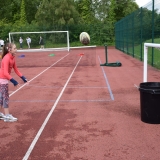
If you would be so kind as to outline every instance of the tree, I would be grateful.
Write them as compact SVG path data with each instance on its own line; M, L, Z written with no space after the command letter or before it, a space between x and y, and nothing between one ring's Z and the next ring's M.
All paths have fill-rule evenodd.
M25 5L26 9L25 7L26 13L26 18L28 23L31 24L31 22L35 20L35 16L37 12L39 5L41 4L42 0L25 0Z
M114 25L116 21L116 15L115 11L116 5L116 1L115 0L111 0L111 1L108 13L107 20L111 25Z
M51 26L52 25L63 25L74 24L78 23L79 19L79 15L76 9L75 4L73 0L43 0L39 7L35 17L38 24L42 25L46 25L46 24Z
M103 21L107 18L110 6L110 0L99 0L101 1L97 0L91 0L93 1L92 4L92 9L94 13L95 18L100 21L103 22L105 22Z
M4 19L9 23L16 23L14 22L20 20L21 16L21 5L22 0L6 0L4 1L0 0L1 7L0 12L0 21ZM29 0L25 0L25 8L26 20L29 24L30 23L35 19L35 15L37 11L37 9L41 1L39 0L32 0L34 1Z
M92 0L78 0L74 3L76 3L76 6L81 18L82 18L84 24L85 23L90 24L94 22L95 18L95 16L92 4Z
M19 4L20 0L18 1L14 0L10 0L4 1L0 0L1 7L0 12L0 20L4 21L4 20L8 23L14 22L14 18L16 13L19 8L15 7Z
M27 22L26 17L25 6L25 2L26 1L22 0L21 4L20 17L20 23L21 25L25 25Z
M114 10L116 19L116 21L118 21L129 14L133 12L139 8L137 4L136 5L135 0L114 0L115 2L115 6Z
M52 14L53 16L52 12L52 8L53 9L51 4L50 4L49 0L43 0L38 7L38 9L35 15L35 19L38 24L44 26L42 25L46 25L47 26L52 24Z
M115 14L116 1L115 0L111 0L110 7L108 14L108 16L106 20L107 22L108 28L108 32L110 36L108 37L112 37L110 39L113 43L114 39L114 29L115 27L114 26L116 22L116 12Z

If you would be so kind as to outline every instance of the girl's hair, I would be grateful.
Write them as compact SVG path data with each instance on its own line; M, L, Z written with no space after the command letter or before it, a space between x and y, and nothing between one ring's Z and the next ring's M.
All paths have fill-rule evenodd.
M12 43L8 43L4 44L2 51L2 60L4 56L8 53L9 53L9 49L11 49L12 48L14 44Z

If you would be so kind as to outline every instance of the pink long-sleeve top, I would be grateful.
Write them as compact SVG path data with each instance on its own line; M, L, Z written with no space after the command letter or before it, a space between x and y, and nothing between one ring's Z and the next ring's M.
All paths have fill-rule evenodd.
M3 58L1 62L0 75L0 79L8 79L8 80L12 79L12 76L10 75L11 73L12 68L13 68L16 74L20 77L22 77L22 75L19 71L16 65L15 61L15 57L13 56L9 53L7 53Z

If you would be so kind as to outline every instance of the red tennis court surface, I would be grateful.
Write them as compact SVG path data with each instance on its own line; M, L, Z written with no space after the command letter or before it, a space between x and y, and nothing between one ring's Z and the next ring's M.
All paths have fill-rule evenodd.
M54 57L53 55L49 60L46 56L53 53L44 53L44 58L43 55L36 55L32 53L33 58L28 60L29 53L23 53L26 55L22 59L17 57L17 62L20 66L20 70L30 81L28 85L23 85L17 90L10 83L10 111L14 116L18 118L18 121L13 123L6 123L0 120L0 160L79 160L160 160L159 146L160 134L160 129L158 124L150 124L142 122L140 116L140 93L133 85L139 85L143 80L143 63L111 47L108 48L108 62L112 62L121 61L122 67L112 67L100 66L101 63L105 63L105 52L103 47L91 50L87 49L81 50L77 49L73 49L69 52L54 52ZM148 67L148 81L157 82L160 80L160 76L159 71L151 67ZM22 83L20 79L12 72L14 78ZM38 61L38 56L42 61L40 64ZM43 63L44 60L49 64Z

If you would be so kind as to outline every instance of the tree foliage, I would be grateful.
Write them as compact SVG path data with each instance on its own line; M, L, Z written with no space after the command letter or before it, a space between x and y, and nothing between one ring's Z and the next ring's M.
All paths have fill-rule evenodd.
M101 1L97 0L93 0L92 5L92 10L94 11L94 15L97 20L101 22L104 22L105 20L108 16L108 14L110 6L110 0L99 0Z
M25 4L26 8L25 7L26 11L26 15L27 21L30 25L32 21L35 21L35 16L37 12L38 7L40 4L42 0L25 0Z
M85 30L86 31L91 33L91 36L97 38L98 43L102 41L106 41L110 40L113 41L113 38L109 38L114 36L114 23L121 19L135 10L138 9L138 5L135 2L135 0L32 0L34 1L28 0L8 0L4 1L0 0L1 6L0 15L0 28L2 28L0 32L1 35L5 35L8 30L13 31L27 31L50 30L65 30L67 25L69 28L77 30L75 32L71 31L72 36L70 36L73 40L78 38L79 33ZM103 36L103 34L107 34L110 36ZM21 27L22 24L28 24L24 26ZM1 33L5 30L5 34Z
M117 21L118 21L124 17L131 13L139 8L137 4L134 2L136 0L114 0L115 2L114 9L116 20Z
M81 24L82 23L92 24L95 20L95 15L94 13L92 0L80 0L76 1L76 6L82 20Z
M50 15L54 15L52 13L52 9L55 9L51 7L53 6L51 5L49 0L42 0L42 1L38 7L38 9L36 13L35 18L36 22L40 25L45 25L47 26L52 24L52 16Z
M73 0L49 0L43 0L39 7L37 12L35 18L38 24L44 25L48 24L49 25L62 25L73 24L78 23L79 19L79 14L76 9L75 4Z
M22 0L21 4L20 17L20 23L21 25L25 25L27 23L26 16L25 6L25 2L26 1Z
M69 24L84 23L91 24L95 23L104 22L108 18L110 7L112 7L112 10L115 14L116 21L117 21L124 17L135 10L138 9L138 5L135 2L135 0L34 0L35 1L27 0L10 0L4 1L0 0L1 6L0 15L0 20L4 20L8 22L14 23L19 20L26 15L26 20L29 24L37 22L38 24L49 25L53 25L57 24L60 25ZM25 3L25 14L23 10L23 14L22 12L22 8L21 8L23 3ZM114 6L113 4L112 6L113 2L114 1Z

